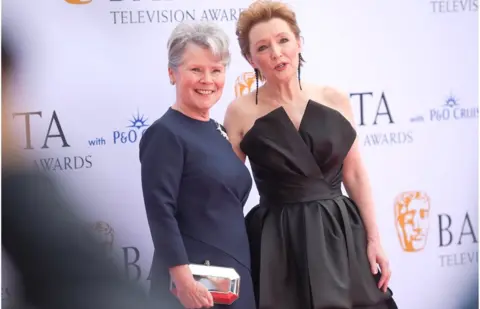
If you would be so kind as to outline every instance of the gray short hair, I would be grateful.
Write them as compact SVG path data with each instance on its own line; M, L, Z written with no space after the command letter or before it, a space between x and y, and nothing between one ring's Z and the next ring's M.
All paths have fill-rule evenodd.
M173 69L175 69L181 64L187 43L192 43L209 49L215 56L220 56L225 66L228 66L230 62L229 39L227 35L217 24L210 22L194 22L192 23L181 23L177 25L171 34L167 44L168 54L168 66Z

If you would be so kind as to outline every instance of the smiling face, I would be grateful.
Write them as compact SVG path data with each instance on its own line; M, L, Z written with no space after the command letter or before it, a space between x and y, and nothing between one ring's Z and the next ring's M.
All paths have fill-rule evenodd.
M187 106L192 109L199 111L207 111L217 103L222 94L225 82L225 67L224 63L220 57L216 57L208 48L202 47L191 43L186 46L181 65L174 69L169 68L169 72L170 80L176 84L176 89L177 101Z
M296 36L287 22L279 18L274 18L265 22L261 22L254 25L251 29L249 35L249 42L250 62L254 68L259 69L262 74L268 81L275 82L287 81L297 74L299 62L299 54L301 51L300 39Z

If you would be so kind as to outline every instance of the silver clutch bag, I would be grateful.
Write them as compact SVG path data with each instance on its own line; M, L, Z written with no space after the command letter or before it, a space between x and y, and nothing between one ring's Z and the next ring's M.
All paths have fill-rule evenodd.
M215 304L230 305L239 298L240 286L240 277L234 268L211 266L209 261L207 260L204 265L198 264L189 264L189 267L196 281L204 285L208 289L212 296ZM176 296L176 288L173 280L170 280L170 291Z

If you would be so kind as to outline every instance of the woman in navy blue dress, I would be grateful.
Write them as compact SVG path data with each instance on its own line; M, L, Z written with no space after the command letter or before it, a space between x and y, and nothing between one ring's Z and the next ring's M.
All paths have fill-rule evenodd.
M141 175L145 206L155 250L151 274L151 295L166 308L213 308L251 309L255 307L250 271L250 253L243 212L243 208L252 187L252 181L248 170L235 154L222 126L209 117L209 111L220 99L224 86L226 68L230 60L228 36L214 24L204 23L189 24L180 24L173 32L168 42L169 74L171 84L176 86L176 101L165 113L146 130L140 144ZM240 296L232 305L214 305L209 291L194 279L187 264L202 264L206 261L215 266L233 267L241 277ZM176 298L169 291L170 277L174 280L178 293Z

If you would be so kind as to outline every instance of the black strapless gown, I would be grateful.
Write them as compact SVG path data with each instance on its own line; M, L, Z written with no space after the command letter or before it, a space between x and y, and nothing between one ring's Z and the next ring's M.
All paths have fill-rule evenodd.
M372 275L366 253L366 233L357 207L353 201L342 194L341 189L343 162L356 137L356 132L348 120L335 110L310 100L307 106L298 131L282 107L276 109L257 120L251 130L247 132L240 146L249 159L260 198L260 204L254 207L246 217L251 249L252 274L254 282L258 309L370 309L397 308L390 289L385 294L376 286L380 276Z

